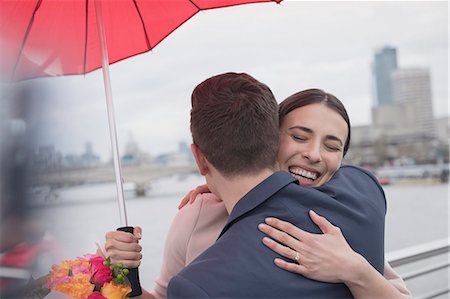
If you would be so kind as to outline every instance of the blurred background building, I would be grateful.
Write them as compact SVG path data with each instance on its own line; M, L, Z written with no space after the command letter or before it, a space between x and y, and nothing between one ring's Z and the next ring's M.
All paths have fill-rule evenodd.
M392 81L390 80L391 73L397 69L397 51L395 48L386 46L376 53L374 59L373 67L373 71L375 86L375 91L376 95L374 99L377 105L383 105L393 103Z
M429 69L412 67L404 68L397 66L397 52L395 48L386 46L375 53L373 62L374 104L372 108L372 120L370 125L352 127L352 136L351 145L346 161L352 163L376 168L383 166L401 166L423 164L449 163L449 117L435 119L433 115L431 80Z

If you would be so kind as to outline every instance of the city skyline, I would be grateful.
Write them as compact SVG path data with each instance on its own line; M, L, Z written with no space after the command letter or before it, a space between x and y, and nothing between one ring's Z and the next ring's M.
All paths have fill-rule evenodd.
M400 68L418 67L430 69L434 117L448 116L448 27L448 4L444 2L304 2L284 1L280 6L272 3L246 5L200 13L178 29L150 53L145 53L110 66L120 150L122 156L130 132L142 150L154 156L175 150L179 141L190 143L189 122L190 93L197 84L208 77L226 71L247 72L270 86L279 102L290 94L306 88L317 87L334 94L343 101L347 108L353 125L365 125L371 122L370 112L373 105L372 63L375 52L385 46L396 47ZM46 135L42 140L42 144L53 144L64 153L82 153L85 142L91 141L95 150L103 160L110 158L110 145L101 72L97 71L83 76L72 76L37 80L49 87L48 118L43 125Z

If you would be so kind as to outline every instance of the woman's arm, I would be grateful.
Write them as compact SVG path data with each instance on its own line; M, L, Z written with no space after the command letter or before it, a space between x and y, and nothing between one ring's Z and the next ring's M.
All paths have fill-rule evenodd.
M408 289L405 283L405 282L398 274L390 265L387 261L385 261L384 270L384 277L398 290L408 298L412 298L412 294L411 293Z
M313 234L304 231L287 222L274 218L266 218L266 224L260 224L259 229L275 240L265 237L263 239L263 243L272 250L283 256L299 262L288 262L278 258L274 261L277 266L288 271L300 274L315 280L334 283L341 282L346 284L355 298L408 298L407 294L404 294L373 268L364 257L352 250L338 227L334 226L323 217L310 210L310 216L313 222L322 230L323 234Z
M167 234L162 265L159 276L155 281L155 285L154 289L151 293L144 291L143 297L138 298L166 298L167 288L169 281L191 261L194 259L207 248L214 243L226 221L228 215L225 208L224 204L212 194L203 194L198 196L194 203L178 211L173 221ZM134 236L128 233L118 232L108 232L106 235L106 255L111 257L112 262L122 261L125 267L134 266L138 266L142 257L140 253L141 248L138 243L140 237L141 231L140 227L136 227Z

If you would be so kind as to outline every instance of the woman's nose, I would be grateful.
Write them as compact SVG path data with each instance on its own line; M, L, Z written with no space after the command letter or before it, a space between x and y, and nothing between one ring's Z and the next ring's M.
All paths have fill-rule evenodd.
M320 146L312 144L311 144L306 148L305 148L303 152L303 156L307 159L312 163L316 163L321 161L322 160L320 150Z

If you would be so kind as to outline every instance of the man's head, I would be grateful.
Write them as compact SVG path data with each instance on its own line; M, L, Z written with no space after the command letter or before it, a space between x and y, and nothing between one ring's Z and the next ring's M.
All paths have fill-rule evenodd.
M249 175L256 174L265 169L272 169L276 161L278 146L278 105L270 89L264 84L245 73L225 73L210 78L199 84L192 93L191 128L194 144L201 152L209 163L215 167L223 176L228 177L239 175Z

